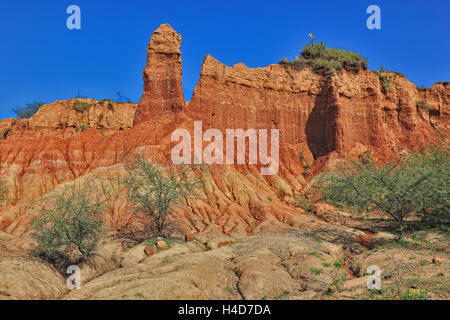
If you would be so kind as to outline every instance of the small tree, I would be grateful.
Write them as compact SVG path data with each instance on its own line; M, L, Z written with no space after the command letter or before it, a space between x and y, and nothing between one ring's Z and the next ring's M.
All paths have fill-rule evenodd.
M17 116L17 117L22 118L26 118L26 119L30 118L38 111L41 106L45 104L46 103L37 102L33 102L35 103L30 103L25 105L27 106L18 108L13 108L13 112L15 112Z
M126 102L131 103L132 101L131 99L124 95L119 91L117 92L116 93L116 94L118 97L117 101L120 102Z
M323 175L318 181L321 185L324 200L335 205L347 205L355 207L358 211L380 210L390 216L394 221L398 239L402 238L405 228L405 221L412 213L421 214L427 217L433 217L440 213L440 220L448 221L450 196L448 176L449 170L449 153L447 148L442 146L438 148L433 148L427 152L414 154L392 161L384 165L378 165L367 159L362 163L354 162L345 164L337 171Z
M6 181L0 180L0 207L4 205L8 202L8 186Z
M150 233L153 235L162 236L172 224L172 218L176 207L182 206L184 201L196 194L196 190L199 186L202 180L197 176L190 166L176 165L164 165L155 163L137 155L135 159L126 164L127 175L123 180L123 184L126 189L128 200L130 201L133 213L143 218L145 226L144 233Z
M97 244L102 230L102 215L104 208L104 199L102 200L92 179L80 186L67 186L61 191L46 199L38 217L35 217L32 221L33 236L37 242L35 252L44 259L52 263L59 268L64 267L68 264L81 262L94 254L97 248Z

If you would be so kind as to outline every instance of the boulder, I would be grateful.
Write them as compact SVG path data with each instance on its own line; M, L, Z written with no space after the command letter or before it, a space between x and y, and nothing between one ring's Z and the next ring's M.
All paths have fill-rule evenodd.
M159 249L168 249L168 245L165 241L161 240L160 240L156 242L156 247Z
M146 246L144 250L144 251L147 256L155 255L153 254L157 253L157 251L156 247L152 246Z

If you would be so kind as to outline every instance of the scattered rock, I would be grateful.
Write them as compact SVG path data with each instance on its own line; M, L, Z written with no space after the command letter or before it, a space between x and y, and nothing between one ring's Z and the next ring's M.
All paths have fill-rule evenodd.
M160 249L168 249L168 246L166 242L162 240L160 240L156 242L156 247Z
M145 262L145 258L141 258L143 259L140 259L138 263L140 264L144 262Z
M434 264L442 264L442 262L441 258L437 257L433 257L432 262Z
M156 253L157 251L156 247L152 246L146 246L144 250L146 255L149 256L150 256Z
M193 235L189 234L186 234L185 236L185 240L186 242L193 241L194 237L193 239Z

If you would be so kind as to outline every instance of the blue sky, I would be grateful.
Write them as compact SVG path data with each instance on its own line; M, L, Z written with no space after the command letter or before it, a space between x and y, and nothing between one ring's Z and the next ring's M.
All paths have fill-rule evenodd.
M143 87L142 72L146 62L146 48L152 32L162 23L168 23L182 35L183 87L188 101L198 80L203 57L208 53L227 65L243 62L250 67L261 67L278 62L281 57L294 58L309 40L307 34L311 32L329 46L357 51L369 60L369 69L375 69L379 66L402 73L417 85L431 86L437 81L450 81L450 22L450 0L379 1L374 0L312 1L233 1L155 1L149 0L105 1L101 0L41 1L1 0L0 8L0 119L13 116L11 109L35 101L49 102L73 97L79 94L97 99L110 98L115 99L117 90L137 102L140 98ZM81 30L68 30L66 26L66 9L71 3L81 7ZM381 30L368 30L366 9L371 3L381 7Z

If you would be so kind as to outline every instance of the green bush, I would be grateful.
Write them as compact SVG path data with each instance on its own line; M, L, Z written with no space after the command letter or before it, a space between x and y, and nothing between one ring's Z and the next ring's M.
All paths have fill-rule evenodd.
M201 178L197 178L191 167L179 165L166 166L150 161L137 154L135 158L126 163L127 176L121 181L125 187L127 196L134 214L141 218L145 225L144 232L144 237L153 236L166 236L173 224L172 218L176 207L183 206L184 201L196 194L196 190L199 186L201 182Z
M291 67L298 70L309 66L315 72L323 74L332 74L341 70L344 69L352 71L357 71L361 69L367 69L368 62L359 54L354 52L337 49L327 48L323 42L305 45L301 52L301 56L297 57L290 62L285 58L280 60L280 64Z
M97 248L97 244L102 231L102 216L104 209L104 200L101 199L100 194L95 186L94 181L91 180L81 186L66 186L63 190L44 200L45 204L41 210L39 215L32 220L32 224L33 236L37 243L34 251L37 255L53 264L60 270L70 264L78 263L88 258L94 254Z
M37 102L33 102L35 103L30 103L25 105L27 106L18 108L13 108L13 112L15 112L18 118L26 119L30 118L38 111L41 106L45 104L46 103Z
M8 202L8 185L6 181L0 180L0 207L4 205Z
M392 218L398 239L402 238L405 228L405 220L414 213L429 225L445 226L449 224L450 192L450 180L448 176L450 169L450 155L448 145L444 144L440 146L435 146L424 152L412 154L391 161L387 164L381 165L368 161L361 163L356 162L346 163L337 171L325 174L318 179L322 192L324 200L334 205L339 204L345 204L353 207L360 211L380 210Z
M301 208L305 211L308 212L312 210L313 208L313 203L306 198L305 197L303 194L295 194L294 197L295 203L294 201L294 206L297 207Z

